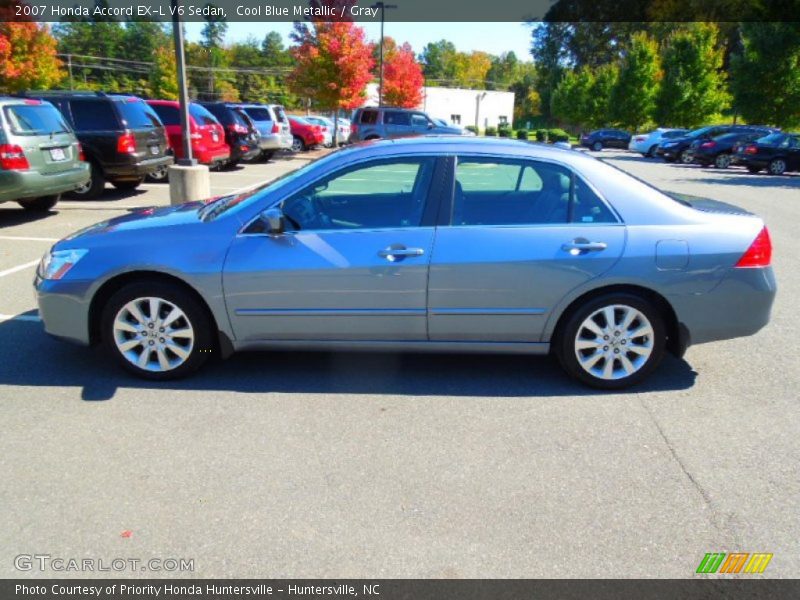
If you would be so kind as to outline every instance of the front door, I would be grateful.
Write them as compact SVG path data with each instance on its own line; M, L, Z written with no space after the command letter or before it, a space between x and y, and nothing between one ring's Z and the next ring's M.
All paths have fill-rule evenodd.
M566 168L550 163L530 160L477 158L464 156L458 158L449 226L438 228L429 277L429 335L431 340L445 341L538 342L551 310L569 291L608 270L622 254L625 239L624 228L609 208L585 183Z
M225 265L223 279L227 308L238 341L277 340L426 340L426 287L434 234L432 210L439 197L430 187L437 161L432 157L400 157L370 161L342 169L282 201L281 206L287 224L285 234L267 235L258 221L238 235L231 247Z

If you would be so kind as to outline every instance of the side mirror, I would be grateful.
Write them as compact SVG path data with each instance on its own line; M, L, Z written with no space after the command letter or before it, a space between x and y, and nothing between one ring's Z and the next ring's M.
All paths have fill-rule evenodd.
M284 217L280 208L274 207L263 211L260 215L260 219L266 228L268 234L280 234L284 232Z
M433 129L435 127L434 123L430 122L428 122L427 128L429 129Z

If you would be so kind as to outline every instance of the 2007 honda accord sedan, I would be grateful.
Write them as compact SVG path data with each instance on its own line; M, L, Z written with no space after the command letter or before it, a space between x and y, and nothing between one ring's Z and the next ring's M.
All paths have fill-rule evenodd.
M568 374L593 387L612 389L635 384L654 371L666 349L680 356L689 345L754 334L768 322L776 289L768 230L759 218L725 203L664 193L584 153L513 140L452 137L429 137L369 142L338 151L250 192L172 207L145 209L91 226L55 244L40 262L35 283L40 311L47 333L82 344L102 343L124 368L149 379L169 379L195 372L212 354L255 349L350 349L546 354L552 351Z

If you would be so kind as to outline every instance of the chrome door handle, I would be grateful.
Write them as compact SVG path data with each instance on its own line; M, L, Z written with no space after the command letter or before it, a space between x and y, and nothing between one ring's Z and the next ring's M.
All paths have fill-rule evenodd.
M601 251L607 249L607 244L604 242L592 242L581 238L562 245L562 250L569 252L571 254L580 254L595 251Z
M420 248L407 248L403 246L390 246L378 252L379 256L388 260L393 261L407 257L420 256L424 255L424 249Z

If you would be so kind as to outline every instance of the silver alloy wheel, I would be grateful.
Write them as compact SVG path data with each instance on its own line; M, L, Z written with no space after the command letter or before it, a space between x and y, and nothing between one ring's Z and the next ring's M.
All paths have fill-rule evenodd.
M782 159L776 159L771 161L769 165L769 170L771 174L776 175L782 175L786 170L786 162Z
M727 153L721 153L716 157L715 162L715 167L724 169L729 167L731 163L731 155Z
M168 175L168 170L166 166L161 166L155 171L149 174L149 177L153 180L158 181L162 181L167 179Z
M584 320L578 329L574 344L576 357L581 367L592 376L606 380L618 380L632 375L637 372L647 363L654 349L654 331L651 323L641 311L626 305L614 304L596 310Z
M680 160L682 164L692 164L693 162L693 156L690 150L686 149L687 150L683 150L680 154Z
M142 297L130 301L119 310L113 322L113 335L117 349L130 363L144 370L155 372L163 372L172 370L182 365L190 356L194 346L195 334L192 325L187 316L178 306L164 299L155 297Z
M594 151L601 151L603 148L603 146L601 142L595 142L592 147Z
M92 186L92 179L90 178L86 183L74 189L73 192L77 194L85 194L89 192Z
M298 152L302 151L303 147L303 143L301 139L299 137L295 137L294 139L293 137L292 150L294 152Z

